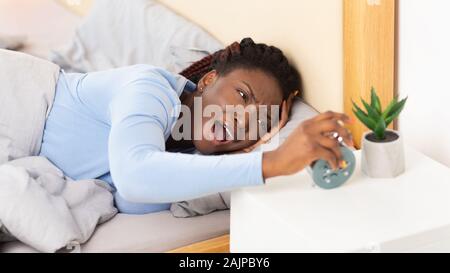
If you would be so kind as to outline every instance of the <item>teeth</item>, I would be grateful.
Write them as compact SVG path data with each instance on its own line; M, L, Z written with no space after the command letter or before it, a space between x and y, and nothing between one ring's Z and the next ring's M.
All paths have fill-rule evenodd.
M229 129L226 123L224 123L223 126L224 127L226 132L228 136L232 139L233 137L230 130Z
M220 138L224 140L229 140L233 139L233 135L230 130L228 125L225 123L219 122L221 121L216 120L215 122L215 126L216 130L221 127L224 129L224 134L226 135L220 135ZM218 131L214 132L217 134L220 134L220 132Z

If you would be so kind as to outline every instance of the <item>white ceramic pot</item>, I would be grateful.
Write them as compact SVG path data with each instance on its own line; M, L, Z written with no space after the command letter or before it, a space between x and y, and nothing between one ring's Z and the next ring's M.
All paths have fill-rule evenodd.
M362 149L361 166L363 173L372 178L394 178L404 173L405 169L404 148L403 143L403 139L400 133L396 131L387 130L386 132L390 139L383 142L376 142L374 141L372 132L365 133L362 138Z

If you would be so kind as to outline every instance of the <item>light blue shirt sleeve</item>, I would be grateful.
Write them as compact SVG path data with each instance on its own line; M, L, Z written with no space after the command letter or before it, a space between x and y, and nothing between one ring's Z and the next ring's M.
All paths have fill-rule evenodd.
M165 141L172 128L174 118L172 112L180 103L178 95L164 78L156 80L149 77L139 79L125 86L111 101L109 108L109 113L111 121L111 128L108 145L110 169L112 179L120 195L129 202L146 203L169 203L192 199L219 192L232 190L240 187L260 185L264 184L262 173L262 152L256 152L244 154L211 156L165 152Z

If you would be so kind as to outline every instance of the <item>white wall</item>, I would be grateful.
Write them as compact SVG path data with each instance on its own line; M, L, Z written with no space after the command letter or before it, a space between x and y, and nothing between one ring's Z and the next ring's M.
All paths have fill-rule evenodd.
M49 49L54 49L70 40L72 36L76 26L80 20L77 16L67 11L60 5L52 0L0 0L0 35L17 35L27 37L26 44L31 46L27 46L22 50L31 54L46 58L48 57Z
M332 110L337 111L343 111L343 4L341 0L223 0L158 0L179 13L199 24L219 39L226 44L250 36L258 42L263 42L278 46L291 58L302 74L304 82L304 96L307 102L320 111ZM94 0L0 0L0 23L3 21L2 16L12 19L16 16L15 12L9 12L12 8L19 11L26 10L30 11L33 5L24 5L35 1L34 8L42 9L46 7L47 2L54 2L53 9L58 7L54 3L58 2L65 4L69 8L77 14L86 14ZM50 23L59 28L62 24L54 24L55 21L66 21L69 17L76 17L71 14L48 20L44 17L37 26ZM38 14L45 16L45 14L35 12L31 14L27 15L19 21L28 23L33 22L28 16L34 17ZM50 32L48 45L54 35ZM28 27L24 29L33 29L36 27ZM0 24L0 34L3 30Z
M306 101L320 111L332 110L337 111L343 111L343 0L221 0L158 0L161 2L202 26L224 43L228 43L250 36L257 42L262 42L278 46L289 56L293 59L303 76Z
M406 142L427 155L450 167L450 14L450 0L400 0L399 11L398 82L399 92L402 97L409 95L409 101L399 121L399 127L404 136Z

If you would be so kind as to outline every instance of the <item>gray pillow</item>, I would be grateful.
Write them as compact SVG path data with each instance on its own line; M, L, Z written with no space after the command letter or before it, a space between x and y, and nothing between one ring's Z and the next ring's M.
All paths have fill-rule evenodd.
M7 228L3 225L1 221L0 222L0 243L4 243L9 242L16 241L16 238L11 235Z
M222 48L222 44L203 29L172 11L156 1L150 0L96 0L91 11L76 30L72 42L60 49L51 52L50 59L68 72L90 72L141 63L146 63L161 67L173 72L179 72L201 58Z
M210 195L203 197L191 200L174 203L172 203L170 209L173 215L178 218L185 218L197 216L204 215L220 210L225 210L230 208L230 192L219 193Z

